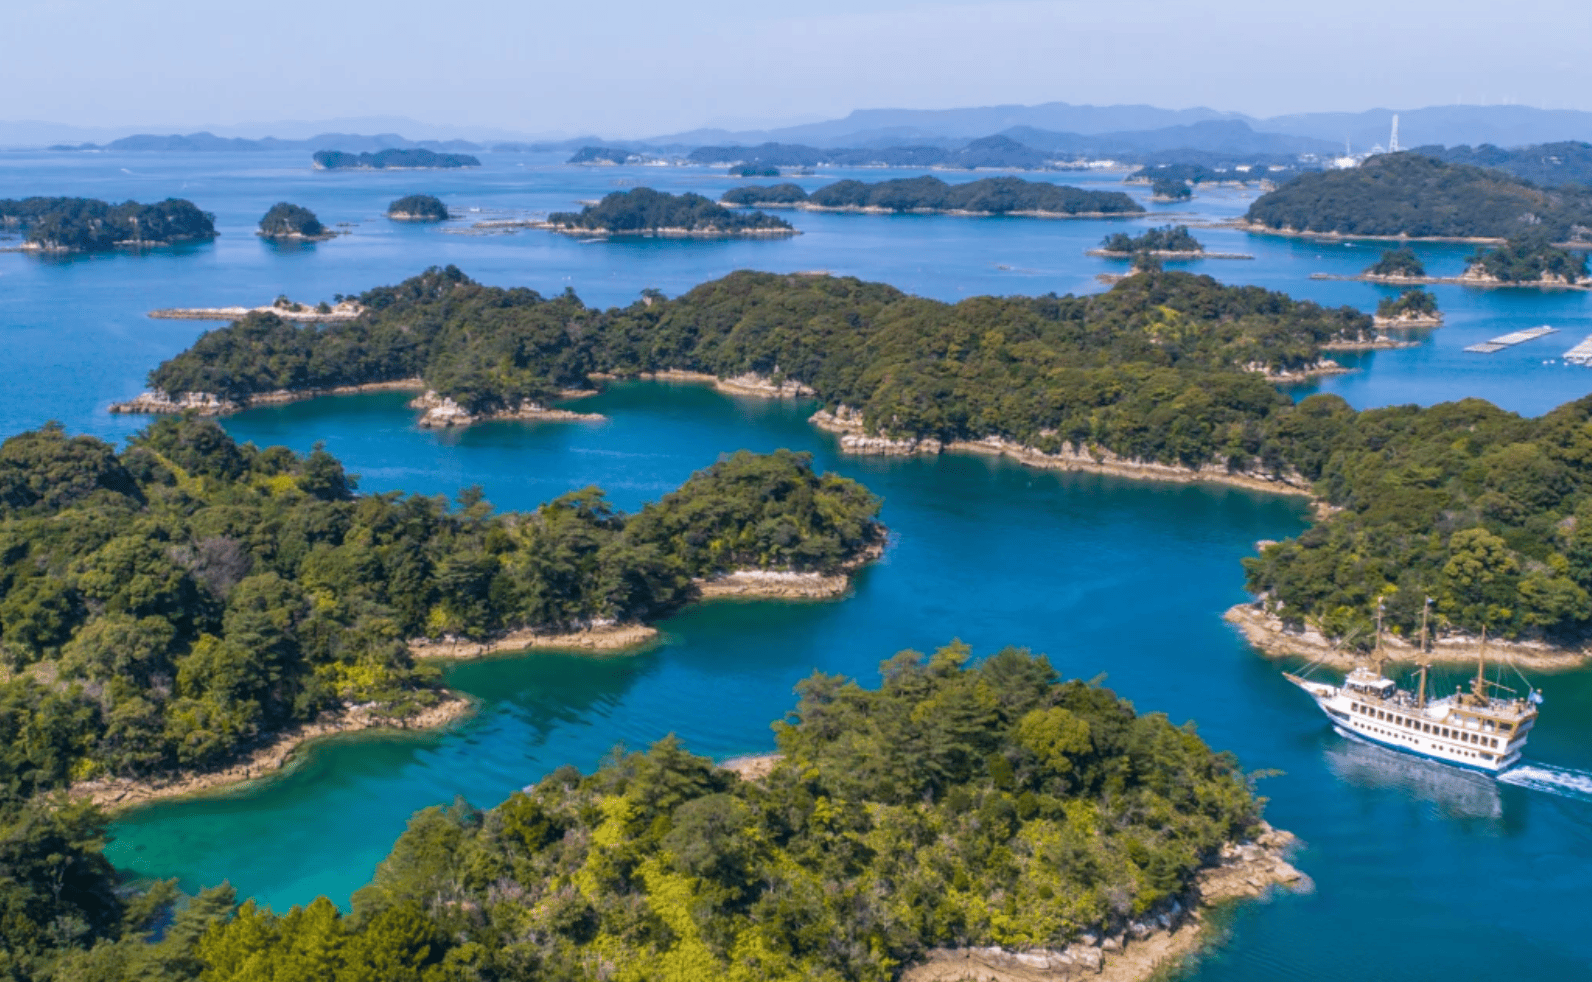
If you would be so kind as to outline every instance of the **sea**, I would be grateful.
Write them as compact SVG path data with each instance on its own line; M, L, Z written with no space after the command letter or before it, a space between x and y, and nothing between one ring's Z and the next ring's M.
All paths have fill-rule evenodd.
M911 459L851 458L806 421L813 404L734 398L691 384L630 382L581 403L604 423L495 422L460 431L420 431L402 393L335 397L248 412L224 421L237 438L305 450L322 441L369 490L451 495L478 484L498 509L527 509L569 490L596 484L627 510L659 497L726 452L786 447L812 452L819 467L859 479L883 497L890 549L842 601L718 602L694 606L663 622L661 644L637 654L597 656L543 652L453 665L446 682L480 702L475 716L447 733L354 735L311 744L286 773L216 795L149 805L118 817L108 856L131 877L176 877L186 890L225 882L280 911L323 894L345 908L416 810L462 798L486 808L566 762L588 770L617 747L640 749L670 733L716 759L773 749L771 725L794 706L793 686L815 670L877 683L877 664L903 648L927 651L958 638L984 656L1011 645L1046 653L1064 675L1103 681L1140 710L1195 722L1202 737L1253 772L1270 821L1303 840L1295 861L1314 887L1241 906L1219 919L1218 942L1184 971L1189 979L1253 982L1300 979L1413 982L1504 976L1528 981L1592 976L1592 670L1534 676L1547 698L1525 762L1498 780L1349 740L1220 617L1245 596L1240 562L1260 541L1298 534L1309 522L1303 499L1235 489L1030 470L1012 462L957 455ZM537 216L639 185L712 196L744 182L709 167L573 167L545 154L482 153L482 168L458 171L322 172L302 153L63 153L0 151L0 198L66 194L117 200L187 197L214 214L221 236L211 244L68 258L0 252L0 433L11 434L50 422L119 442L148 422L106 411L142 389L146 373L216 324L148 318L154 308L329 300L452 263L482 283L578 294L588 305L627 305L649 287L673 295L734 270L831 271L951 302L980 294L1090 293L1127 264L1084 255L1110 233L1187 222L1210 251L1253 254L1254 260L1200 260L1185 269L1369 311L1391 288L1311 276L1356 274L1385 246L1261 236L1209 225L1243 214L1255 191L1203 189L1187 204L1158 205L1114 171L1025 176L1135 195L1150 214L1111 221L784 213L803 234L773 241L581 240L537 230L478 230L481 220ZM1433 286L1448 323L1409 348L1338 357L1352 371L1289 390L1336 392L1359 408L1479 397L1529 416L1592 392L1592 372L1559 357L1592 333L1592 293ZM252 234L259 217L278 200L304 205L344 236L306 245L275 245ZM411 192L438 195L458 217L440 226L388 222L386 204ZM1557 333L1487 356L1462 350L1498 334L1545 324ZM1471 246L1416 244L1434 275L1458 274ZM920 170L827 170L790 179L810 189L843 177L882 181ZM991 174L939 173L953 183Z

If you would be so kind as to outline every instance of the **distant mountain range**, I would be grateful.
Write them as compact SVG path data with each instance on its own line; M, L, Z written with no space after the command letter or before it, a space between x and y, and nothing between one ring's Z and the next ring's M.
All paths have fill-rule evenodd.
M372 153L390 149L424 149L436 151L465 151L481 149L479 144L463 140L412 140L390 133L367 136L343 133L325 133L301 140L289 140L270 137L256 139L218 137L206 131L183 135L132 135L100 145L91 143L51 145L48 149L58 151L169 152L260 152L306 150L310 151L329 150L351 153Z

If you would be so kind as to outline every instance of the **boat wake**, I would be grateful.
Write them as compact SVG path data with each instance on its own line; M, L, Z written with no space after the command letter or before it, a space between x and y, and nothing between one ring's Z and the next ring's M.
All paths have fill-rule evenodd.
M1522 763L1497 776L1499 782L1582 801L1592 801L1592 772L1544 764Z

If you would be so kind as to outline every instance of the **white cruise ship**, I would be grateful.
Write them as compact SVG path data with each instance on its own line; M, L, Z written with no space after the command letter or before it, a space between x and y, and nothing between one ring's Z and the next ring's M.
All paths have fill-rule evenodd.
M1427 698L1427 663L1418 665L1419 684L1415 692L1403 689L1382 674L1381 640L1369 663L1354 667L1340 687L1288 673L1284 676L1311 695L1325 714L1342 730L1390 748L1496 774L1517 763L1537 717L1541 694L1533 689L1524 696L1498 697L1493 690L1510 691L1486 679L1485 638L1470 692L1457 691L1451 696Z

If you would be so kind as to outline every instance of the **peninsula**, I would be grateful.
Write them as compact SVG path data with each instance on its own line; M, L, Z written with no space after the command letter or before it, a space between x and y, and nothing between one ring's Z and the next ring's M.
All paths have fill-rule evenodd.
M1559 242L1584 234L1576 229L1592 226L1592 188L1543 189L1502 172L1461 164L1449 164L1413 152L1374 156L1355 168L1305 173L1257 199L1248 210L1242 226L1252 231L1344 238L1386 238L1443 241L1500 241L1530 230L1544 231Z
M19 199L0 199L0 227L24 231L23 249L48 253L104 252L118 248L139 248L215 239L214 216L201 211L187 199L169 198L161 202L146 205L131 201L116 206L97 199L63 197Z
M257 234L264 238L275 241L320 241L336 237L336 233L327 229L309 209L287 202L278 202L260 220Z
M847 211L879 214L896 213L939 213L979 216L1010 215L1059 218L1113 217L1143 213L1145 209L1125 193L1091 191L1042 181L1029 181L1013 177L989 178L951 185L932 175L871 183L847 179L819 188L809 195L794 183L765 187L752 186L733 189L722 196L722 203L737 207L757 206L788 207L816 211Z
M539 226L568 234L598 236L644 236L706 238L784 236L799 234L787 221L761 212L742 213L734 211L694 193L672 194L643 187L606 195L599 203L585 206L580 213L554 212Z
M484 978L510 977L519 966L612 965L615 978L804 980L840 978L946 980L997 964L1016 978L1092 977L1142 982L1198 946L1207 905L1311 884L1288 860L1294 838L1267 825L1247 779L1230 755L1216 753L1194 734L1095 685L1063 680L1044 657L1008 648L975 665L967 646L953 643L929 655L905 651L882 664L880 689L819 673L798 684L799 702L775 727L778 751L739 773L690 753L671 735L642 751L618 752L589 775L565 765L484 813L463 801L418 812L345 917L324 897L285 916L237 902L229 887L208 891L184 910L178 926L149 941L142 920L161 905L110 890L110 867L88 861L102 843L91 834L66 836L72 890L41 891L38 919L63 917L88 889L101 889L128 935L99 942L93 956L117 963L156 963L181 982L223 976L243 950L252 969L279 978L312 976L314 965L468 964ZM59 948L39 929L40 960L58 959L57 978L90 956ZM92 825L92 817L67 811L59 821Z
M446 221L451 217L447 208L441 200L433 196L416 194L394 200L389 206L386 214L389 219L400 221Z
M1592 536L1592 456L1579 448L1584 425L1592 424L1592 397L1529 420L1479 401L1356 412L1337 396L1314 395L1295 403L1273 384L1327 368L1325 352L1378 339L1371 317L1350 308L1329 309L1254 287L1226 287L1207 277L1148 269L1125 278L1104 294L1084 297L977 297L950 306L856 279L738 272L671 299L654 293L625 308L592 310L573 296L484 288L449 267L359 297L369 311L352 321L313 327L240 325L215 331L150 374L151 386L178 399L205 393L237 400L258 392L414 379L463 405L489 408L528 398L548 406L561 392L670 370L805 386L822 405L812 422L837 433L842 451L869 454L985 453L1044 467L1178 481L1208 481L1314 496L1321 505L1314 527L1296 540L1267 547L1248 575L1251 588L1282 608L1289 624L1315 624L1327 638L1364 644L1377 597L1396 586L1405 599L1389 603L1388 629L1409 632L1408 597L1434 597L1440 635L1462 639L1487 627L1492 638L1579 652L1592 607ZM461 375L456 365L495 366Z
M318 170L351 169L363 170L378 169L451 169L480 166L480 160L471 154L441 153L422 148L391 148L374 152L351 153L331 150L321 150L314 153L312 159L314 168Z
M695 474L680 489L630 515L614 510L595 487L570 493L532 512L497 514L476 489L456 501L394 494L361 496L335 457L235 443L214 421L188 416L160 420L131 439L125 450L51 426L10 438L0 449L0 618L6 632L0 642L0 738L27 753L0 755L0 786L24 797L70 786L104 800L130 802L244 778L284 759L295 741L370 725L444 724L466 710L413 655L449 643L490 644L513 635L555 637L608 625L644 625L703 595L702 582L756 573L842 577L880 552L879 500L850 479L816 473L807 454L738 452Z

